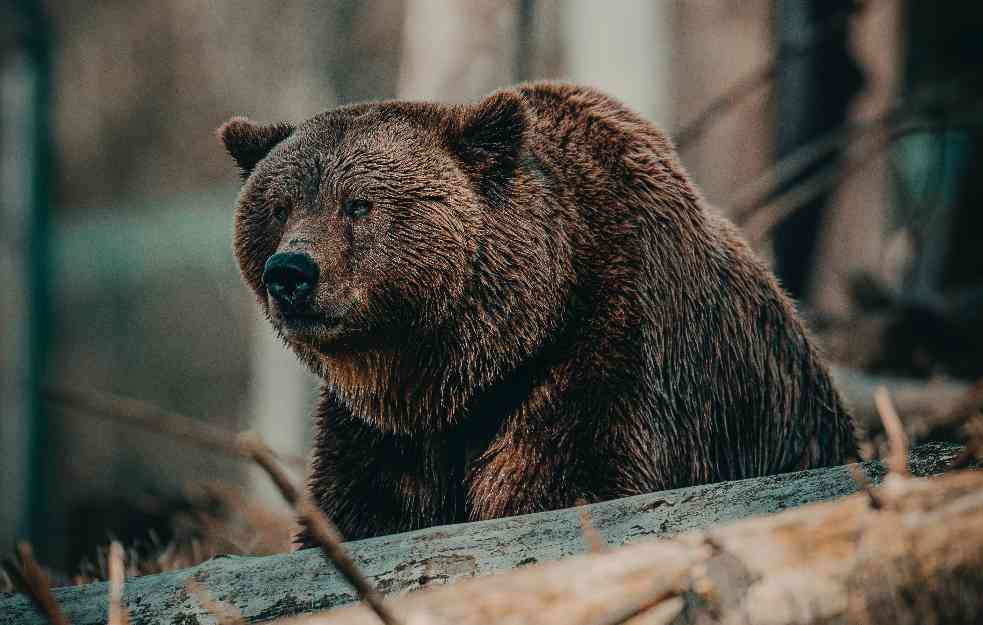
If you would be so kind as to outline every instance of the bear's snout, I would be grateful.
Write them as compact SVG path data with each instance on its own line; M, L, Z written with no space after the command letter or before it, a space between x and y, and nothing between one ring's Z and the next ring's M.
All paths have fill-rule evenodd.
M319 269L316 263L305 253L290 252L273 254L265 264L262 279L264 286L282 312L287 315L301 312L307 307L314 292L319 278Z

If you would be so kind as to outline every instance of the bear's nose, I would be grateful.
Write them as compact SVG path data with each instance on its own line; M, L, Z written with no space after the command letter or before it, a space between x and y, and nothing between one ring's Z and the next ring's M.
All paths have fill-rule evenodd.
M319 275L319 268L307 254L291 252L275 254L269 258L265 264L262 280L270 296L274 298L280 307L287 312L295 311L308 302L315 288Z

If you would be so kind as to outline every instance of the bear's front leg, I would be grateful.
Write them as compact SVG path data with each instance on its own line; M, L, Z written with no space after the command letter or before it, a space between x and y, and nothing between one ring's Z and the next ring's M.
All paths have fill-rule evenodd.
M365 421L356 417L326 390L316 413L316 435L313 464L309 484L311 496L323 512L338 526L345 538L351 540L395 533L464 520L462 476L447 460L447 447L431 435L423 440L383 433ZM312 546L305 531L298 539L303 546Z
M503 436L494 442L490 449L472 465L468 479L468 520L481 520L518 515L573 506L580 498L593 502L597 498L578 477L579 464L571 460L570 455L554 444L545 445L527 440L519 441Z
M537 432L525 429L505 433L496 439L485 454L472 464L468 477L468 520L483 520L538 512L575 506L581 500L591 503L644 492L641 482L631 469L619 470L619 452L592 443L568 432L546 430Z
M650 492L668 487L671 483L665 470L658 465L656 435L647 416L618 403L596 401L598 394L590 391L604 385L595 382L578 384L572 392L557 385L532 393L530 399L514 414L507 417L502 427L485 451L468 468L468 516L470 520L483 520L575 506L580 499L590 503Z

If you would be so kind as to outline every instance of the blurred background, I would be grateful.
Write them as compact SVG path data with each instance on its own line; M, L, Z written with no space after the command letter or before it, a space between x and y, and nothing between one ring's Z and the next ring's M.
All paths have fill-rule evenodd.
M261 121L300 120L326 108L368 99L399 98L465 101L522 79L559 78L600 86L657 123L674 138L687 169L712 205L734 219L796 297L829 355L847 371L913 380L973 381L983 371L983 252L978 198L983 197L983 4L905 0L499 0L292 0L276 3L181 0L169 2L3 0L0 21L0 472L0 554L28 538L44 561L67 573L112 535L132 543L150 536L163 545L177 539L176 516L200 506L187 487L214 480L239 487L250 501L273 502L262 481L234 461L52 399L52 389L85 389L133 397L227 430L256 429L277 451L302 456L306 451L317 383L275 339L238 275L230 247L238 174L212 133L227 117L242 114ZM238 545L245 553L286 548L286 531L275 540Z

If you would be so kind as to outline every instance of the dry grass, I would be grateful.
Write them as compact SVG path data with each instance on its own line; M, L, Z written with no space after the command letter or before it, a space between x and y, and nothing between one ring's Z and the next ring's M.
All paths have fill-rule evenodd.
M292 515L276 510L245 495L240 488L223 482L212 481L199 484L187 489L191 509L176 513L171 520L174 539L162 544L154 534L149 535L146 541L125 546L125 574L134 577L188 568L219 555L270 555L290 551L300 527ZM108 547L98 548L94 557L79 564L77 571L71 579L75 585L110 579L110 556Z

